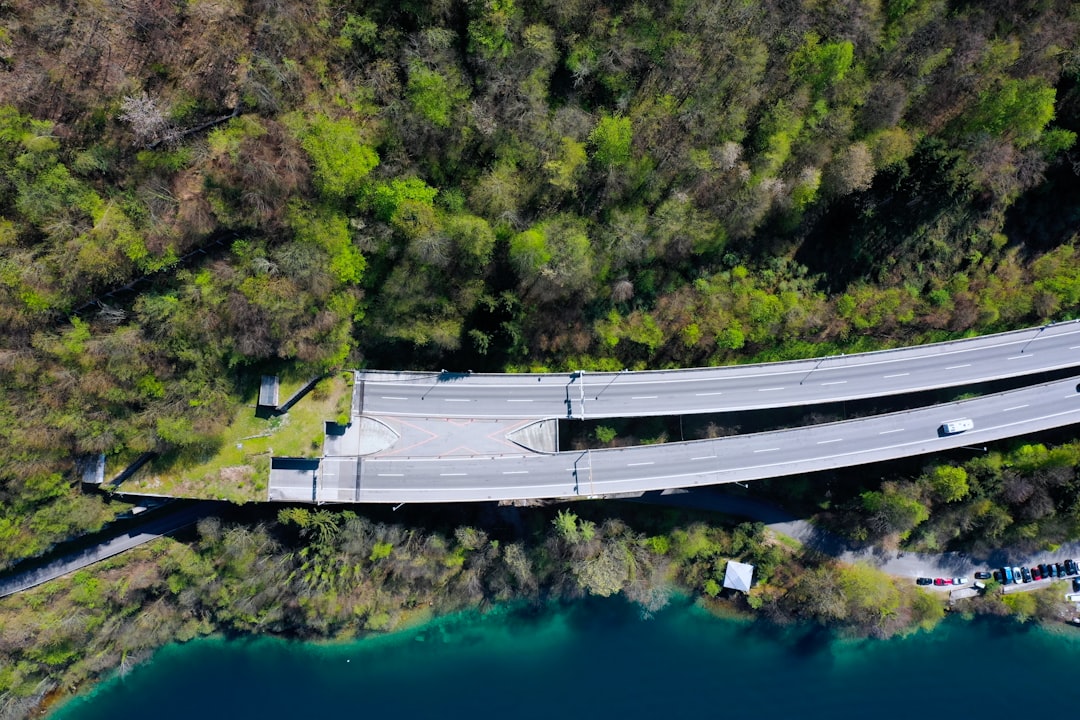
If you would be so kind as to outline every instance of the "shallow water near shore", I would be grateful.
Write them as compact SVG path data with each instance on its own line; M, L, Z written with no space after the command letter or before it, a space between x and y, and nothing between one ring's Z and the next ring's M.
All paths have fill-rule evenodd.
M949 619L933 632L885 641L838 641L821 632L720 619L682 603L644 621L636 608L620 600L590 600L537 612L505 609L482 616L466 612L391 636L330 646L265 639L234 641L213 638L164 648L149 662L60 708L53 716L57 720L280 718L315 717L478 718L620 717L624 718L752 716L756 718L853 717L906 718L944 703L955 712L995 707L1003 693L1054 692L1072 686L1080 635L1069 630L1055 633L1006 621Z

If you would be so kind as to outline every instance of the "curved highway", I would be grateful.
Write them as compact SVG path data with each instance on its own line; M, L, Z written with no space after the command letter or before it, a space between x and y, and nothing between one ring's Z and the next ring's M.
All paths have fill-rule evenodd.
M355 502L416 503L583 497L745 481L831 469L924 454L1001 439L1080 422L1080 392L1075 378L963 401L902 412L787 430L680 443L544 455L506 455L420 458L374 457L360 459ZM974 420L973 430L950 436L941 435L941 424L961 418Z
M358 371L358 402L354 412L372 415L459 418L609 418L723 412L814 404L915 392L1021 376L1080 365L1080 320L961 340L875 352L778 363L675 370L610 373L534 374L491 374Z

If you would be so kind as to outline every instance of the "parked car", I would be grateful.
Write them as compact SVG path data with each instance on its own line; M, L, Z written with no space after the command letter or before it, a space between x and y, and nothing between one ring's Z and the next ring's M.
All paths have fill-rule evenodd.
M1060 571L1060 564L1052 563L1048 566L1050 577L1055 579L1064 575Z
M937 578L933 581L935 586L943 586L952 584L952 579L948 578Z
M1022 568L1014 566L1012 569L1014 578L1014 583L1019 584L1024 582Z
M1032 577L1029 568L1025 567L1022 567L1021 570L1022 579L1024 583L1029 583L1032 581Z
M1030 568L1031 577L1033 581L1041 580L1043 576L1038 566L1034 566Z
M1002 583L1004 582L1003 570L993 570L992 576L995 582Z
M1001 569L1006 584L1011 584L1015 582L1013 570L1011 567L1005 567Z
M992 572L980 571L974 574L974 577L978 580L986 580L992 578Z
M1069 575L1076 575L1080 572L1080 568L1077 564L1075 560L1071 559L1067 559L1066 564L1067 570Z
M969 579L966 577L958 577L953 579L953 585L965 585L969 583Z
M1046 564L1040 564L1037 566L1040 577L1048 577L1049 573L1048 568Z
M1080 577L1074 577L1072 581L1073 592L1080 592Z
M923 586L930 585L934 585L934 581L932 578L920 577L916 581L917 585Z

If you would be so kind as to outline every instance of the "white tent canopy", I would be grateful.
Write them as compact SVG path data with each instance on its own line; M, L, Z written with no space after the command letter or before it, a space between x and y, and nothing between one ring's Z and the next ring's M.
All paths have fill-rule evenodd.
M754 567L753 565L732 561L728 561L723 584L724 587L745 592L749 592L752 582L752 578Z

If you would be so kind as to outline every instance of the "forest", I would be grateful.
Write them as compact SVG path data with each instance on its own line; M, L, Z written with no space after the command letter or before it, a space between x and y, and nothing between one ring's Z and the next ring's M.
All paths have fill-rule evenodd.
M192 458L212 453L260 373L307 378L355 367L512 371L676 367L826 355L990 332L1080 316L1080 6L1068 0L364 0L0 0L0 568L102 527L128 506L80 486L81 462L100 453L119 465L145 452ZM953 543L1062 542L1080 531L1075 437L998 447L984 456L856 479L822 510L852 538L936 550ZM202 546L155 559L177 603L196 602L184 589L209 567L253 557L239 543L296 543L310 574L326 560L306 538L322 531L298 514L264 529L202 530ZM810 505L805 481L764 490ZM445 567L467 562L469 541L459 540ZM238 544L220 558L200 554L232 536ZM236 627L280 627L255 613ZM188 618L230 623L209 610L189 610ZM498 583L529 583L511 567ZM686 584L707 594L705 575ZM363 623L381 625L374 605ZM91 593L82 608L103 606Z
M1080 259L1075 248L1080 190L1073 150L1080 121L1080 9L1067 1L977 3L912 0L825 2L526 2L499 0L408 2L213 0L108 2L3 0L0 8L0 270L0 536L4 562L40 552L60 538L100 526L114 511L99 498L77 492L77 459L99 453L120 460L148 451L200 451L211 446L254 374L268 369L313 374L346 367L464 367L487 370L663 367L805 356L925 341L1073 316L1080 298Z

